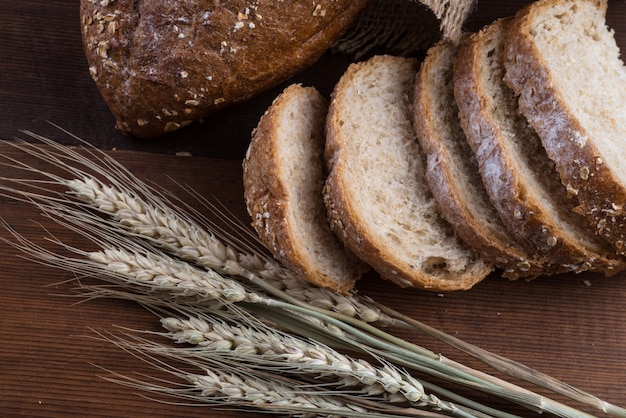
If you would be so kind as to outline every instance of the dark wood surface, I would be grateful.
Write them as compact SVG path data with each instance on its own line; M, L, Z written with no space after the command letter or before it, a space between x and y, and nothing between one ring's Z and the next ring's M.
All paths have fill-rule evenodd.
M216 195L244 222L248 220L243 207L240 166L251 131L262 113L283 86L166 137L145 142L123 136L113 129L113 120L88 73L81 45L77 1L59 0L0 1L0 140L12 140L24 128L72 145L73 141L46 122L54 122L116 157L138 175L174 189L173 180L188 184L201 193ZM148 372L145 365L115 347L93 339L94 331L109 331L114 325L142 329L159 329L153 316L132 303L102 299L83 303L58 295L70 292L69 274L24 260L15 249L2 246L0 262L0 416L56 417L63 416L101 417L115 416L176 417L186 415L235 416L239 413L157 403L99 377L106 374L97 365L127 374ZM415 290L402 290L371 275L358 284L359 291L456 336L497 353L522 362L615 403L626 406L626 323L622 320L626 297L626 273L610 278L587 274L540 279L533 282L509 282L494 275L470 291L443 295ZM327 95L349 61L348 57L328 54L310 69L285 83L299 81L316 86ZM36 210L26 204L0 198L0 217L33 241L44 244L41 228L30 219L38 219ZM527 1L479 1L466 29L473 31L497 17L510 15ZM610 1L608 20L621 47L626 49L626 1ZM477 363L432 341L413 335L399 334L473 365ZM0 141L0 154L15 155L11 147ZM0 166L0 177L12 174L8 168ZM63 238L65 233L51 225L51 232ZM191 153L194 158L174 156L181 151Z

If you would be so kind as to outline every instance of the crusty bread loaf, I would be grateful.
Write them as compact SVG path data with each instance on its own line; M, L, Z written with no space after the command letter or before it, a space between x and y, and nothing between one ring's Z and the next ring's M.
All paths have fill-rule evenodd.
M364 62L353 64L346 71L333 91L327 120L326 159L330 173L326 182L325 195L331 226L339 237L358 255L365 260L383 277L403 287L416 287L440 291L468 289L483 279L494 268L457 237L449 224L440 217L436 203L424 180L424 160L412 127L412 94L418 63L411 59L387 56L376 56Z
M180 2L173 0L132 1L128 0L80 0L83 43L91 74L108 106L117 120L116 126L122 131L142 138L155 137L175 130L226 106L248 99L260 92L277 84L314 62L344 31L366 5L367 0L319 0L314 2L299 0L261 0L253 2L241 0Z
M325 177L323 154L324 150L324 133L327 110L327 102L316 89L295 84L285 89L263 116L254 132L243 166L243 174L246 203L255 228L261 239L278 260L305 279L317 285L342 293L349 291L357 279L369 268L344 247L331 231L328 223L322 194Z
M416 135L426 156L426 180L439 206L441 215L452 225L459 237L481 254L484 259L503 270L503 276L512 279L523 278L533 278L546 273L547 264L543 257L534 257L516 242L502 222L490 199L482 182L477 161L466 139L459 120L458 109L454 95L453 68L459 46L447 41L441 41L430 48L419 71L415 85L414 103Z
M555 162L562 181L575 201L580 203L576 210L586 216L597 233L607 239L619 254L626 254L626 206L626 148L623 143L626 135L626 72L612 32L605 24L607 0L540 0L519 12L510 30L506 64L506 82L519 96L520 109L534 127L550 157Z
M617 258L606 242L595 235L584 218L573 211L575 202L568 198L566 189L561 183L554 165L543 148L540 139L519 111L517 101L513 93L504 82L504 62L507 28L511 21L507 19L496 21L472 37L462 47L457 58L455 76L455 88L461 123L478 162L483 181L494 205L504 223L517 240L531 253L537 253L553 263L550 272L581 271L599 271L609 275L624 269L624 261Z

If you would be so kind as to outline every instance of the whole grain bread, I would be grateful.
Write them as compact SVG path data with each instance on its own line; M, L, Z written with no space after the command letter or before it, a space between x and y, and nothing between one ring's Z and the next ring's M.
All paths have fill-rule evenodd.
M468 143L460 123L454 92L453 69L459 46L448 41L441 41L430 48L417 76L414 95L415 133L426 156L426 180L438 204L441 215L450 223L459 237L481 254L484 260L497 266L503 271L503 276L511 279L534 278L547 272L547 262L541 257L535 257L516 242L502 222L490 199L480 176L478 163Z
M424 180L425 161L412 127L412 97L418 62L412 59L388 56L375 56L369 60L351 65L343 75L333 91L327 120L325 157L330 171L325 188L325 199L332 228L351 250L373 267L381 276L403 287L415 287L439 291L467 289L484 279L494 268L457 237L451 226L439 215L437 205Z
M323 155L325 122L327 113L327 102L315 88L295 84L286 88L262 117L254 133L243 164L243 176L246 204L253 221L253 226L263 242L276 258L298 275L312 283L342 293L349 291L364 272L370 268L343 246L330 229L322 196L325 174Z
M626 133L626 73L612 30L606 27L605 18L608 4L607 0L539 0L518 13L509 32L509 41L506 53L506 81L519 97L520 108L538 134L550 158L555 162L562 182L577 205L576 211L586 217L596 232L614 246L614 251L622 255L626 253L626 207L626 148L623 143Z
M156 137L175 130L229 105L246 100L284 80L313 63L339 38L366 5L367 0L319 0L314 2L299 0L231 0L218 2L207 0L184 2L173 0L80 0L83 44L91 75L117 121L116 126L121 131L142 138Z
M617 257L606 242L598 237L583 217L573 211L576 202L568 198L566 189L561 183L553 162L548 156L538 136L519 111L517 101L513 92L503 81L505 69L504 64L509 19L502 19L493 23L471 37L461 48L457 58L454 82L461 124L478 162L479 170L488 193L494 206L511 234L531 253L545 258L551 265L548 272L553 273L563 272L598 271L610 275L626 268L624 261Z

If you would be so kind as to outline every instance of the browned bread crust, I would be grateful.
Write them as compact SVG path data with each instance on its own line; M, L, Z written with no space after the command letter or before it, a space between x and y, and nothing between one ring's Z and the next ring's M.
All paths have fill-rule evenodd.
M503 272L503 276L510 279L533 278L546 273L547 266L544 259L536 259L516 242L502 223L490 200L481 178L477 161L468 143L458 118L458 109L454 95L453 68L459 46L443 41L430 48L416 79L414 99L415 123L416 134L426 155L427 166L425 178L438 204L442 217L448 221L463 240L481 254L484 259L500 268Z
M575 211L587 217L593 228L613 245L616 252L622 255L626 254L626 214L624 206L626 199L626 185L624 177L618 174L621 163L615 163L613 152L603 145L605 133L590 127L588 115L582 115L573 101L586 100L590 103L606 102L605 93L613 94L614 89L623 89L624 81L623 70L616 70L622 75L616 77L613 68L623 66L618 59L619 53L612 34L606 27L604 20L608 3L604 0L562 1L550 0L536 2L519 12L510 31L510 40L507 52L507 70L505 80L519 96L520 108L539 135L548 154L555 162L563 183L567 188L572 198L580 203ZM595 10L587 25L578 23L570 25L571 37L555 37L553 46L561 53L550 57L536 45L534 31L541 30L538 23L550 16L554 8L559 15L569 16L583 6L588 10ZM589 80L603 71L589 54L597 52L589 48L589 43L595 43L602 39L600 50L606 53L603 60L609 83L605 85L611 92L599 91ZM608 127L624 121L624 107L623 103L606 113L602 105L597 106L591 120L600 121ZM567 71L573 68L581 88L576 98L563 93L562 83L555 82L555 72ZM554 60L562 56L578 61L575 65ZM625 131L622 126L620 137L614 140L622 141ZM572 41L575 36L581 37ZM588 59L588 64L582 65Z
M142 138L156 137L175 130L224 107L247 99L281 82L314 62L344 31L366 5L367 0L321 0L313 2L300 0L263 0L252 2L245 0L180 2L175 0L103 0L80 0L80 9L83 42L90 72L107 104L117 120L116 127L126 133Z
M567 197L566 189L561 183L554 165L543 148L540 140L519 111L513 92L503 83L504 69L504 49L506 45L507 26L511 21L507 19L497 21L472 37L460 52L457 63L456 78L457 101L464 130L477 158L483 180L492 201L505 225L515 237L530 253L546 259L552 264L547 271L553 273L572 271L599 271L609 275L625 269L624 261L615 256L609 247L596 236L583 217L573 212L574 202Z
M333 234L327 221L322 192L325 176L323 155L324 149L324 130L328 103L315 88L295 84L288 87L278 96L264 115L253 133L251 142L243 164L243 176L246 204L254 227L262 241L278 260L301 277L318 286L325 287L340 293L346 293L369 267L347 250Z

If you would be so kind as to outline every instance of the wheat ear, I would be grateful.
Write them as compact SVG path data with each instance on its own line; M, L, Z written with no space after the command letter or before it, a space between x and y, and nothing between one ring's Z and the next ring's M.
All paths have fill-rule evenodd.
M402 374L390 367L377 368L363 360L355 360L328 347L303 340L288 334L240 325L232 325L214 318L196 316L183 319L176 317L166 317L161 319L162 326L169 332L164 334L168 338L178 343L189 343L209 350L201 352L217 351L219 355L245 356L247 362L257 362L268 367L274 362L286 370L292 366L298 370L325 376L336 375L339 379L334 384L349 387L359 384L365 385L363 392L372 395L379 395L386 392L393 395L400 395L394 399L399 402L421 402L425 394L420 382L407 375ZM258 360L252 360L254 356L258 356Z
M43 138L42 142L52 146L57 151L40 151L35 147L30 147L24 144L18 144L17 147L42 160L46 161L71 174L75 179L90 178L96 178L75 166L82 164L86 170L92 170L104 178L111 177L113 172L112 187L124 191L130 190L130 195L135 196L132 188L138 189L147 193L147 202L157 203L153 206L159 208L163 202L156 194L150 194L153 190L144 185L135 178L120 165L102 153L93 152L89 155L95 159L95 163L77 153ZM560 405L542 397L523 391L517 391L516 387L496 379L491 380L488 375L476 374L469 369L452 362L447 364L463 375L471 374L480 380L481 376L485 378L485 382L494 382L493 393L508 399L515 400L532 408L536 408L564 416L586 416L585 414ZM2 190L22 196L22 200L32 203L36 201L41 201L37 191L47 191L47 187L41 185L46 182L9 179L19 186L32 186L35 191L26 192L13 188L3 186ZM66 179L41 171L15 160L11 160L16 168L42 174L49 179L48 184L53 185L66 185ZM127 240L134 239L138 232L132 232L129 227L118 228L111 223L102 223L91 218L95 228L99 226L114 232L119 233L124 229L131 232L126 235ZM55 202L60 202L72 206L77 210L86 209L73 203L60 193L49 198ZM409 352L405 358L390 357L410 368L416 358ZM620 416L626 416L626 411L620 408L601 408L610 413ZM260 279L249 270L242 269L240 274L251 279ZM281 309L290 309L303 314L305 308L301 305L299 311L295 306L291 307L286 302ZM125 208L131 212L136 209L131 205ZM468 381L470 387L478 388L476 384L472 384ZM131 189L125 188L124 184L131 184ZM176 211L171 210L172 214L176 215ZM261 279L259 284L266 284ZM44 204L49 201L43 198ZM156 244L159 240L152 240ZM232 266L236 270L238 265ZM612 405L604 403L603 406Z
M203 348L198 354L210 356L215 355L223 361L230 356L235 362L244 361L249 365L254 364L262 370L275 370L285 372L292 370L299 374L308 373L316 379L334 377L333 385L347 388L360 386L360 392L368 396L384 395L385 401L401 403L410 402L414 407L426 408L465 417L471 415L449 402L445 402L434 395L425 393L424 387L421 382L390 364L377 367L362 359L354 359L329 347L268 329L253 328L239 324L235 326L211 317L194 316L183 319L176 317L167 317L160 319L163 326L168 332L163 335L178 343L188 343Z
M154 294L171 299L182 298L186 301L202 304L208 301L215 301L221 304L228 304L245 301L255 303L265 298L237 281L222 276L214 271L201 269L183 261L171 257L153 248L147 248L132 240L121 241L105 233L98 236L89 233L89 227L86 232L68 222L63 225L88 237L101 248L96 251L88 251L66 245L52 237L49 239L76 256L72 256L52 251L37 245L5 225L13 237L13 241L2 238L4 242L17 248L31 260L73 272L79 277L95 277L123 287L127 290L131 288L148 295Z
M200 366L202 374L175 369L152 356L150 352L158 352L159 356L164 356L184 362L175 352L149 342L131 342L118 338L114 343L126 350L154 365L161 365L160 368L177 377L188 384L176 384L177 387L165 386L161 383L151 383L116 374L116 378L104 377L109 381L139 389L143 391L182 398L206 405L235 406L239 409L246 408L262 410L279 414L294 414L299 413L303 416L319 416L323 414L339 416L369 416L368 410L360 406L346 402L338 396L332 396L325 392L318 393L314 389L300 386L296 383L285 379L276 380L246 373L242 370L225 369L219 366L207 367Z
M237 248L230 244L228 237L220 237L205 225L200 225L196 218L187 215L184 211L170 209L177 206L172 204L163 193L146 184L109 156L90 148L85 151L89 158L78 152L39 135L26 131L24 132L52 148L45 150L17 141L9 144L39 159L50 163L68 173L71 179L40 171L19 161L12 160L14 168L37 173L49 178L50 182L67 188L74 197L112 217L121 227L116 232L139 235L179 257L227 275L244 277L278 296L359 319L368 323L374 322L383 326L395 324L396 320L382 313L378 307L367 298L361 298L354 294L339 295L327 289L316 287L282 266L271 258L263 255L264 250L252 244L239 241ZM22 195L29 200L45 200L50 187L35 187L40 193L27 192L19 189L2 187L5 191ZM116 224L93 220L102 228L116 229ZM24 186L41 185L23 180L6 179ZM63 201L63 194L51 198L55 201ZM76 210L84 210L77 205ZM240 248L248 248L246 253ZM106 179L106 183L99 178Z
M319 411L332 411L339 416L342 412L351 414L356 412L363 413L368 411L355 405L350 405L329 396L316 396L312 394L301 393L288 386L266 381L256 376L243 377L234 373L217 372L210 370L206 370L206 375L189 375L185 377L200 392L202 397L211 396L225 396L228 402L254 404L265 404L272 407L267 409L306 410L312 413L319 413Z
M156 369L170 374L187 383L168 382L164 385L165 380L159 379L154 383L119 374L108 370L115 377L103 377L107 380L144 391L186 399L205 405L232 406L239 408L253 408L279 414L303 417L348 417L371 418L415 417L444 418L450 414L405 407L397 407L340 391L324 389L324 384L313 384L294 380L287 377L248 368L245 363L229 364L218 359L203 358L185 349L168 347L126 332L125 336L105 336L100 334L104 340L111 342L136 357L146 362ZM198 371L193 372L173 366L168 359L180 365L189 365Z
M226 275L244 277L271 293L273 288L310 305L337 312L369 322L379 322L394 323L393 319L382 314L374 304L361 300L354 295L341 295L323 288L317 287L296 276L280 266L258 256L239 252L226 244L192 220L169 210L167 206L157 207L130 193L104 184L93 178L67 181L66 185L79 199L111 215L121 224L129 228L132 232L149 238L177 256Z

